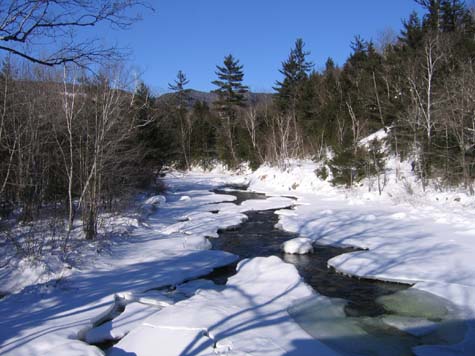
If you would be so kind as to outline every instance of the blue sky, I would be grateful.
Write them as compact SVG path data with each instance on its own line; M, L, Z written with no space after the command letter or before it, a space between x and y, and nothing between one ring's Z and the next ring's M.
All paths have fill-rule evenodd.
M189 88L207 91L214 89L210 82L215 79L215 66L222 63L225 54L232 53L244 66L245 75L244 82L254 91L270 92L276 80L280 79L279 69L297 38L303 38L311 54L309 58L315 63L317 69L321 68L329 56L341 65L350 53L350 44L355 35L377 41L381 33L388 29L399 32L402 20L414 10L420 12L418 5L412 0L241 0L237 1L219 0L157 0L152 2L156 13L144 13L144 19L125 32L107 34L108 38L116 40L120 46L127 46L134 52L130 61L134 69L141 73L143 80L158 94L167 90L167 83L172 82L178 70L183 70L190 81Z

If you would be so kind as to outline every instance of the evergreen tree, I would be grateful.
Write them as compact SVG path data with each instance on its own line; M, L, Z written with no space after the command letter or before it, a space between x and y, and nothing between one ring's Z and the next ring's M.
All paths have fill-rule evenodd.
M416 4L417 3L427 10L427 12L423 19L423 26L426 31L436 32L440 32L441 26L441 0L415 0Z
M142 82L140 82L135 91L133 99L133 111L138 128L137 133L137 141L144 151L143 156L146 165L156 163L156 159L160 150L157 144L159 135L154 113L154 99L148 87Z
M214 92L218 94L219 99L216 104L220 109L220 111L227 111L236 107L240 107L245 106L246 99L245 95L248 91L248 87L242 84L244 76L243 66L239 64L239 60L234 58L232 54L230 54L224 58L224 66L216 66L218 70L214 73L218 76L218 80L213 81L212 84L218 87Z
M307 79L309 74L313 67L313 63L308 61L307 62L307 56L311 53L304 50L305 44L303 40L300 38L295 41L295 47L290 52L288 59L282 63L282 69L278 71L285 77L282 81L277 81L274 88L277 92L276 100L279 107L282 111L295 111L299 94L299 89L303 82Z
M239 64L239 60L234 58L231 53L225 57L223 66L217 66L216 76L218 76L218 80L213 81L212 84L218 87L214 92L218 95L218 100L214 103L222 122L223 136L221 138L223 143L229 150L230 157L227 155L228 151L224 149L222 159L233 165L238 164L238 158L236 152L236 146L235 130L239 112L239 108L246 106L246 99L245 95L248 91L248 87L243 84L244 73L243 66Z
M216 139L218 123L216 118L212 113L207 103L198 100L193 106L191 113L193 117L193 134L191 138L191 148L192 160L200 162L203 166L207 166L213 160L217 158L216 145Z
M401 31L401 35L399 39L404 45L412 49L420 48L423 40L424 34L421 21L417 13L414 11L410 15L408 20L403 20L403 28Z
M189 81L186 77L185 73L180 70L179 70L177 74L176 78L173 84L169 83L168 85L169 89L177 93L180 99L184 99L185 90L185 86L189 83Z

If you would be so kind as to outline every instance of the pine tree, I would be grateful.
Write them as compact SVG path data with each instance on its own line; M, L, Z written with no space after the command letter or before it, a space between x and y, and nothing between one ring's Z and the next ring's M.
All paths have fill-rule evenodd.
M192 159L199 162L202 166L207 167L213 160L217 158L216 149L216 134L217 118L213 115L207 103L203 101L196 101L192 108L193 124L193 134L191 138L191 147Z
M185 88L185 87L189 82L189 81L186 76L185 73L180 70L179 70L175 79L174 84L169 83L168 85L169 89L173 91L178 94L179 99L180 99L184 100Z
M403 20L403 28L401 31L401 35L399 39L404 45L412 49L415 49L420 47L422 43L424 35L422 28L422 24L418 14L414 11L410 15L408 20Z
M218 70L214 73L220 78L211 83L218 87L214 92L218 94L219 98L216 104L221 108L221 111L227 111L236 107L241 107L245 105L246 100L245 95L248 91L248 87L242 84L244 76L243 66L239 64L239 60L235 58L230 54L224 58L224 66L216 66Z
M239 109L246 105L246 99L245 95L248 91L248 87L242 84L244 76L243 66L239 64L239 60L234 58L231 53L224 58L224 66L217 66L216 74L219 78L211 83L219 88L214 91L218 96L218 100L214 104L221 118L222 123L223 135L222 140L229 150L230 157L222 156L222 158L232 165L236 165L238 161L236 150L235 128L237 124ZM224 150L223 153L228 151Z
M137 133L137 139L138 143L143 150L143 159L146 164L151 164L155 163L160 151L157 145L159 135L157 126L153 111L154 101L149 88L142 82L140 82L135 91L133 99L133 111L138 128Z
M415 0L416 4L417 3L427 10L427 14L423 17L423 26L426 31L440 32L441 26L441 0Z
M279 107L282 111L295 111L299 94L299 89L303 82L307 79L309 74L313 67L313 63L308 61L307 62L307 56L311 53L304 50L305 44L303 40L300 38L295 41L295 47L290 52L288 59L282 63L282 69L278 71L285 77L282 81L277 81L274 88L277 92L276 100Z

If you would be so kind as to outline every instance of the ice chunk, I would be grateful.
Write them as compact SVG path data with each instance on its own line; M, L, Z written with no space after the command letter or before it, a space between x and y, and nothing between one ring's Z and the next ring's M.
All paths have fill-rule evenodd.
M411 348L417 345L417 339L396 333L388 327L378 318L358 318L346 317L344 310L346 301L338 299L332 299L321 296L316 296L290 308L289 313L294 319L307 333L336 350L345 354L360 355L397 356L411 354Z
M290 254L305 254L313 252L313 249L312 240L308 238L298 237L300 238L295 238L290 240L283 243L281 248L285 253Z
M449 301L427 292L412 288L410 289L398 292L392 295L380 297L377 301L383 305L387 310L396 315L385 316L383 319L386 323L413 335L419 336L423 344L454 344L462 341L468 329L468 325L460 316L460 312L457 307Z
M449 311L448 309L449 301L427 292L415 289L408 289L406 290L400 291L391 295L379 297L377 300L384 308L390 312L403 316L424 318L432 320L439 320L446 318Z
M412 317L393 315L387 315L383 317L383 321L387 324L398 329L406 332L416 336L421 336L426 335L436 330L439 324L437 322L428 320L424 318Z

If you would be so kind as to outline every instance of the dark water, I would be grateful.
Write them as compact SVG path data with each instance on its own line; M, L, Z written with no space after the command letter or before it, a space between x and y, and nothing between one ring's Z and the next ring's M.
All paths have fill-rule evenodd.
M212 191L217 194L222 194L231 195L236 197L236 201L230 202L238 205L247 200L253 199L254 200L264 200L268 198L265 194L259 193L249 192L242 189L240 190L239 190L216 189ZM237 189L233 185L232 189Z
M374 316L384 314L384 309L374 301L379 296L387 295L411 287L408 285L361 279L346 276L338 273L327 265L328 260L338 255L354 251L356 249L316 245L314 254L304 255L289 255L281 252L281 243L296 237L299 235L274 228L279 219L273 210L247 212L248 220L240 225L237 229L220 231L218 239L210 239L214 249L227 251L239 255L241 259L261 256L265 257L274 255L295 266L307 284L311 286L319 293L328 297L343 298L349 301L344 312L349 316ZM220 193L231 194L238 198L237 203L250 199L264 199L265 195L242 191L220 191ZM216 282L225 283L227 277L235 273L235 266L230 266L215 271L210 277Z

